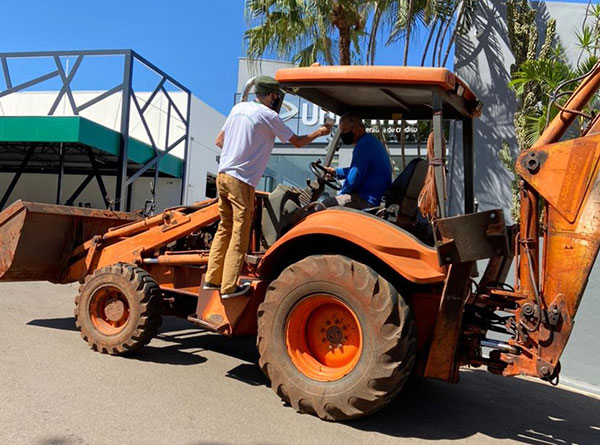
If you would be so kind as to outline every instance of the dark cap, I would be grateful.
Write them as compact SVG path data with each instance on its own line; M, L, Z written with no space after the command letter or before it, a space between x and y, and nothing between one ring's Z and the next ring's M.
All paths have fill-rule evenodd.
M280 93L280 89L279 84L275 79L269 76L260 76L255 79L254 85L255 93L259 94Z

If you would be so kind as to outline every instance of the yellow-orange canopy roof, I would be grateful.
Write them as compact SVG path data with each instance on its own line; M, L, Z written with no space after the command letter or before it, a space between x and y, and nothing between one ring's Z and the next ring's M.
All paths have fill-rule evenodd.
M476 116L481 104L466 83L450 71L444 68L389 66L322 66L279 69L275 76L283 88L337 113L351 110L362 111L366 117L374 117L387 118L394 108L398 110L407 118L423 118L424 106L431 108L432 92L436 90L441 91L444 108L449 110L449 117Z

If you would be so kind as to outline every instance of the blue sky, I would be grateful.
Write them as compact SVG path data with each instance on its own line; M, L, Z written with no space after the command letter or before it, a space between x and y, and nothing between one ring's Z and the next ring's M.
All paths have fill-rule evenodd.
M97 1L53 0L22 0L3 3L3 21L0 31L1 52L18 51L131 48L168 73L192 90L195 95L224 114L228 113L233 101L237 80L237 62L239 57L244 55L242 40L245 28L244 0L181 0L177 1L139 0L109 0ZM402 44L387 48L380 44L377 63L382 64L400 64L402 56ZM415 60L420 57L420 51L416 51Z
M85 0L22 0L18 1L3 2L0 32L1 52L21 51L89 49L114 49L129 48L133 49L191 89L195 95L224 114L228 112L232 104L236 87L238 58L243 55L243 33L246 27L243 0ZM379 46L377 64L400 64L402 55L402 43L391 47ZM410 62L418 63L421 52L418 38ZM574 3L583 0L569 0Z

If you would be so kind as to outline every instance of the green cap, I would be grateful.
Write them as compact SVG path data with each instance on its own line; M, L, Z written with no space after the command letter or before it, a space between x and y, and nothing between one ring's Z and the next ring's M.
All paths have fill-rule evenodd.
M260 76L255 79L254 86L255 92L259 94L279 93L280 91L279 83L273 78L269 76Z

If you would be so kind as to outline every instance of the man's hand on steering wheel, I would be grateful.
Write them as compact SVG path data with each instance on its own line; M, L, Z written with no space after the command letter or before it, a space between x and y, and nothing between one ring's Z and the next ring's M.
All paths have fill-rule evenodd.
M324 167L325 173L325 179L332 179L336 178L336 171L334 168L330 167Z
M338 191L341 189L341 184L336 177L334 168L322 166L320 161L310 163L310 169L314 173L318 180L322 181L331 188Z

